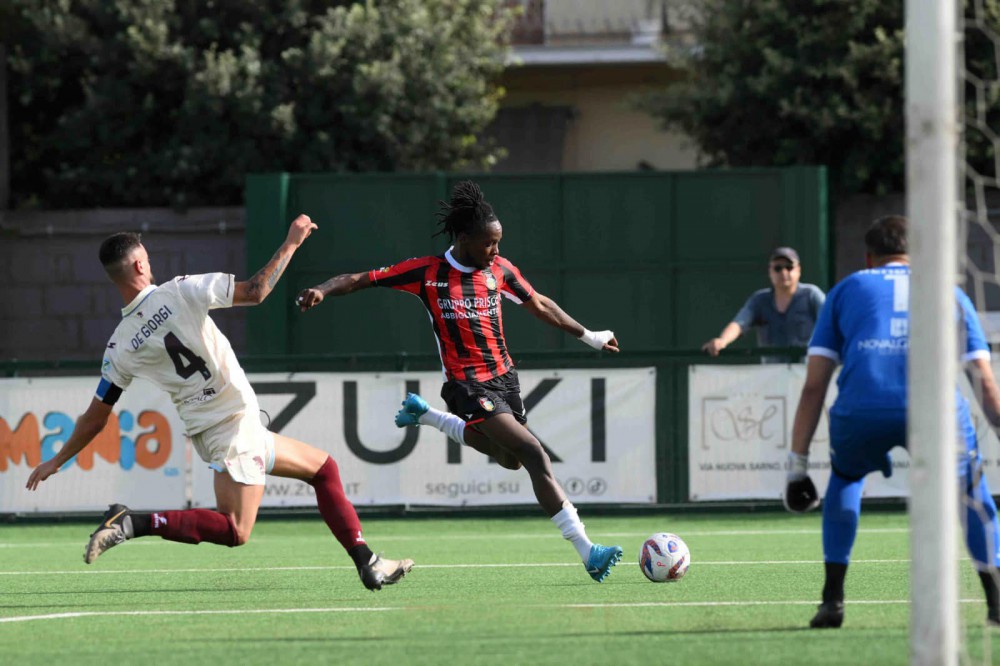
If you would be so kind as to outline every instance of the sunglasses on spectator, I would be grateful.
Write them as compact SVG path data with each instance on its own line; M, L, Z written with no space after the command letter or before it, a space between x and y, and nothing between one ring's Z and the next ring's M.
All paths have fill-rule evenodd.
M790 271L794 270L794 264L779 263L779 264L771 264L771 270L775 272Z

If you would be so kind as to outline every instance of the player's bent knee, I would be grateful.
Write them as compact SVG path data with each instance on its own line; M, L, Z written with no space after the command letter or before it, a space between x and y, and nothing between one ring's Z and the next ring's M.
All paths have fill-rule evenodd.
M542 446L536 439L532 438L531 442L523 442L514 451L517 458L530 473L547 473L551 474L551 463Z
M252 530L242 530L238 528L234 530L233 535L232 547L236 547L244 545L249 541Z
M248 525L243 525L230 514L226 517L229 519L232 539L229 547L236 547L244 545L249 541L253 528L253 522Z

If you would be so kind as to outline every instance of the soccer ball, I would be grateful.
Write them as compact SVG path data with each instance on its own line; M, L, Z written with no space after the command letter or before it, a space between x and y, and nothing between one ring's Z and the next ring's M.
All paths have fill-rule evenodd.
M689 548L681 538L671 533L659 533L651 535L643 544L639 556L639 564L643 574L652 582L671 582L676 581L683 577L689 568L691 561Z

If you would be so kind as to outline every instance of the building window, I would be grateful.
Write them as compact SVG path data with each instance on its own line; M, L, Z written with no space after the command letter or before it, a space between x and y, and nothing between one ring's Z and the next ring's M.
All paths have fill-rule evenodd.
M492 171L502 173L553 172L562 170L565 139L569 124L575 114L571 106L546 106L534 104L530 106L500 109L491 127L491 134L507 154Z

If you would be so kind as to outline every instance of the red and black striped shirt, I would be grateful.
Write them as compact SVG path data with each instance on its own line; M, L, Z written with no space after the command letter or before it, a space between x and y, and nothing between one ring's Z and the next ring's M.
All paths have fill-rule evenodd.
M481 270L463 266L456 261L450 250L442 255L409 259L389 267L368 271L371 285L391 288L417 295L429 313L447 380L487 381L507 372L514 367L504 340L500 296L505 296L519 304L533 297L534 290L512 263L498 256L489 268Z

